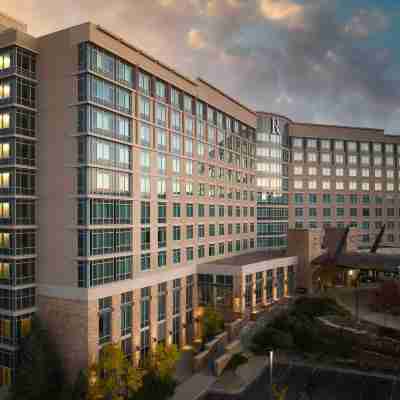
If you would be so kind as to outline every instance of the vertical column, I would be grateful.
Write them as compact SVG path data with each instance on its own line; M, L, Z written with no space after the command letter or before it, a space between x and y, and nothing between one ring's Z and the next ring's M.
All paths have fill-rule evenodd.
M158 309L157 305L158 301L158 289L157 285L155 285L151 287L150 303L150 347L152 350L156 349L158 332L157 331L158 327L157 320L157 313Z
M121 333L121 296L122 295L118 294L112 297L112 305L113 309L112 314L112 327L111 331L112 337L112 343L116 344L120 341Z
M140 289L138 289L133 291L133 325L132 329L133 349L133 359L134 365L138 365L140 358L140 322L141 318L140 305Z
M262 305L265 306L267 305L266 284L267 286L267 275L266 271L263 271L262 274L263 278L262 293Z
M245 276L247 276L243 273L241 273L240 278L240 291L241 307L241 311L244 315L246 311L246 304L245 293L246 287Z
M251 309L252 312L255 311L256 307L256 274L252 273L254 274L251 274L251 280L252 284L251 291L251 296L252 300Z
M166 314L166 341L167 345L173 344L172 343L172 329L173 311L172 306L173 308L173 281L168 281L167 283Z
M182 278L181 281L180 301L181 305L180 309L180 313L181 319L180 317L181 325L181 341L180 345L181 347L186 345L187 343L187 337L186 316L186 286L187 286L186 282L186 278Z

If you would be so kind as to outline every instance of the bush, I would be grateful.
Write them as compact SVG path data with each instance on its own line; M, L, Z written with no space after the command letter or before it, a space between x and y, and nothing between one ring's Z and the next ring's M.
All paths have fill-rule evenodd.
M226 367L227 370L236 370L236 368L248 362L248 358L241 353L238 353L234 354L228 363Z
M203 338L205 341L209 341L224 330L224 320L222 314L215 309L208 306L205 310L202 321L203 331Z
M161 379L153 370L144 376L143 380L143 384L141 388L128 399L131 400L165 400L173 395L177 384L175 380L171 377Z
M251 348L252 351L257 354L265 354L269 348L280 349L289 349L293 347L293 338L290 332L285 332L275 328L268 326L263 329L257 332L253 337Z
M327 298L317 298L303 297L296 300L294 307L293 313L298 314L302 314L311 318L313 318L325 315L347 315L347 312L340 307L333 299Z

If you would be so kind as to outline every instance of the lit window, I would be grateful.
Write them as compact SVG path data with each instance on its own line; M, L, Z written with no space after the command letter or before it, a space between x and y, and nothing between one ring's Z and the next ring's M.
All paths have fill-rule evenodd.
M0 248L5 249L9 248L10 246L10 233L0 233Z
M309 154L308 152L307 158L308 162L316 162L317 160L317 153L311 152Z
M303 145L303 140L300 138L294 138L293 141L293 146L296 147L302 147Z
M4 219L5 218L10 218L10 206L9 202L0 202L0 218Z
M373 151L376 152L381 152L382 150L382 145L379 143L374 143L373 146Z
M11 64L11 55L7 53L5 54L0 55L0 70L6 69L10 68Z
M352 177L356 177L357 175L357 169L353 168L350 168L349 171L349 176Z
M336 176L340 176L340 177L344 176L344 172L343 168L337 168L336 171Z
M394 177L394 170L387 170L386 173L386 177L389 179L393 179Z
M348 141L347 146L348 151L357 151L357 143L355 142L349 142Z
M307 147L310 148L315 148L317 147L317 143L316 139L308 139L307 142Z
M360 146L360 150L363 152L369 152L369 143L361 143Z
M317 175L317 168L315 167L309 167L308 171L308 175L313 176Z
M336 190L344 190L344 182L340 181L337 181L336 184Z
M382 183L378 182L376 182L375 185L375 191L382 191Z
M6 129L10 127L10 114L8 113L0 113L0 129Z
M394 184L392 183L387 183L386 187L387 191L394 191Z
M375 177L377 178L381 178L382 176L382 170L380 169L375 169Z
M341 140L336 140L335 143L335 150L343 150L344 146L344 142Z
M325 176L330 176L331 174L331 169L329 168L323 168L322 171L322 175Z
M294 175L302 175L303 173L303 168L300 166L295 166L294 169Z
M343 164L344 162L344 156L341 154L336 154L335 157L335 163L338 164Z
M349 190L357 190L357 182L355 181L350 181L349 184Z
M322 140L321 143L321 148L325 150L330 150L330 140Z
M369 183L367 182L362 182L362 190L365 191L369 191L370 187Z
M394 149L394 145L392 144L387 144L386 143L385 148L386 153L393 153Z
M8 172L3 172L5 173L0 173L0 188L9 188L10 184L10 173Z
M294 183L294 188L297 189L302 189L303 187L303 182L300 180L295 180Z
M5 385L7 386L11 384L11 369L7 367L0 367L0 386Z
M369 172L370 172L368 168L362 168L362 177L369 177Z
M330 181L324 181L323 180L322 185L323 190L330 190L331 184L330 186Z
M355 155L351 155L349 156L348 157L348 163L351 164L357 164L357 156Z
M10 264L8 263L1 262L0 265L0 279L9 279L10 277Z
M0 83L0 99L4 99L10 97L11 87L9 83Z
M310 190L314 190L317 189L317 181L313 180L308 182L308 187Z
M303 161L303 153L299 152L294 152L293 156L293 160L296 161Z
M97 171L96 180L96 189L99 190L111 190L111 181L112 177L111 174L112 173L106 172Z
M0 143L0 158L9 158L10 156L10 143Z
M370 164L370 157L368 156L363 155L361 158L361 164L365 164L366 165Z
M21 319L21 333L22 337L26 337L30 332L31 330L31 318L25 318Z
M328 153L325 153L321 154L321 162L326 163L330 163L331 161L331 155Z

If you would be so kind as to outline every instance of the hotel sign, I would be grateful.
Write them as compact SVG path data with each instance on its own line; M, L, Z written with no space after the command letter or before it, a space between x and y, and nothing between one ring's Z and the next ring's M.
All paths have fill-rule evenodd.
M272 134L280 135L280 123L279 118L275 117L272 117L271 120L271 130Z

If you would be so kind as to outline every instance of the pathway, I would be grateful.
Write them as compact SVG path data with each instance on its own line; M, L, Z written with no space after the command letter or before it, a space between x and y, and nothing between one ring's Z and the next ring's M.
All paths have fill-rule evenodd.
M328 290L328 294L334 297L340 305L346 309L354 315L356 315L356 297L355 290L358 290L359 302L359 316L361 320L364 320L374 324L400 330L400 317L398 316L391 315L387 313L374 312L369 309L369 297L372 289L362 289L336 288Z

